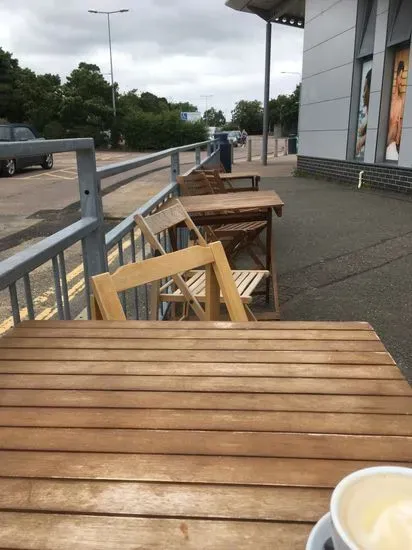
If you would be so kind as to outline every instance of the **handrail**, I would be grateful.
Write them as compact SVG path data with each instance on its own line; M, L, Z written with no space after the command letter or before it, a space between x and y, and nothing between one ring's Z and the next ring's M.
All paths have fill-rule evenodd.
M6 159L20 156L43 155L54 153L58 153L88 150L94 149L94 140L91 138L76 138L72 139L48 140L42 140L42 139L17 142L0 142L0 159Z
M85 293L84 303L90 317L90 277L108 270L109 264L117 254L117 262L121 265L139 258L145 259L145 255L148 251L143 236L136 232L134 218L137 213L145 215L157 209L170 198L178 195L177 177L180 172L180 153L193 150L195 157L192 170L220 162L220 149L215 140L205 141L169 149L96 169L96 160L93 138L63 140L35 140L23 142L0 142L0 159L75 151L78 173L81 219L67 227L12 256L0 262L0 292L9 291L12 316L0 323L0 332L20 322L22 318L34 319L45 300L33 297L30 276L33 271L50 262L52 271L45 271L46 279L52 275L55 299L55 311L60 319L72 319L71 300L73 296L66 271L65 254L72 246L81 244L82 266L82 282L78 282L72 287ZM130 181L130 171L165 158L170 158L170 182L155 196L131 214L105 235L105 230L101 188L101 181L109 177L123 175L117 178L116 183ZM141 297L134 291L135 318L147 317L150 307L147 287ZM202 148L207 148L207 156L202 161L201 154ZM122 302L126 313L127 305L126 295L122 295ZM165 249L171 246L165 236ZM26 309L20 306L21 301L25 301ZM74 315L78 314L78 304Z
M0 290L5 289L16 281L20 279L27 273L32 271L54 257L60 252L68 248L96 229L99 223L96 218L90 218L86 217L78 221L33 245L0 262Z
M173 183L168 185L152 198L119 223L119 224L107 233L106 232L105 239L106 249L109 250L128 234L135 225L134 219L137 214L144 216L150 212L176 189L178 185Z
M141 167L152 163L158 160L169 157L174 154L206 146L211 142L209 141L205 141L180 147L172 148L138 158L114 164L104 166L97 168L97 174L100 179L103 179L117 175L121 173Z

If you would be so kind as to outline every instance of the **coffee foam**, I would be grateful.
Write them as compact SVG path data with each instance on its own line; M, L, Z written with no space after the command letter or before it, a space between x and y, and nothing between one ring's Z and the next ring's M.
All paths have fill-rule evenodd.
M382 473L361 478L349 485L341 496L339 507L339 517L343 527L349 536L360 550L412 550L412 477L389 473Z

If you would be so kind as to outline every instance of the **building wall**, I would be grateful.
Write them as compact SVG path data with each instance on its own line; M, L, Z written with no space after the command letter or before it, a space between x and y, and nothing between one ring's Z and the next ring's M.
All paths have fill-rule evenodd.
M352 77L354 69L354 57L356 33L357 0L306 0L306 9L301 102L299 130L299 155L346 160L348 132L349 127L352 89Z
M412 0L377 0L371 12L369 0L306 0L306 13L301 104L299 132L300 139L299 146L298 169L301 173L311 174L356 183L362 170L365 184L405 192L412 192L412 70L412 51L410 50L407 74L406 88L401 139L398 149L398 159L386 160L387 155L389 118L398 55L406 56L398 51L410 48L410 38L412 30ZM363 155L355 157L355 145L359 138L358 130L359 120L367 121L366 142ZM372 63L372 76L368 106L364 103L363 94L366 76L362 72L366 63ZM375 25L366 33L366 21L374 21ZM365 36L370 37L370 41L364 41ZM359 106L360 95L363 102Z

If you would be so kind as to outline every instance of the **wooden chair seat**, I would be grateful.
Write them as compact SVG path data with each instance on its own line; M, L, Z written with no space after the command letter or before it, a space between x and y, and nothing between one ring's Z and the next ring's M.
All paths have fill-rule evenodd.
M232 275L237 289L243 304L250 304L252 301L252 295L262 280L270 276L269 271L263 270L256 271L246 270L233 270ZM190 273L190 278L186 280L186 284L191 293L196 297L199 302L205 302L206 298L206 275L204 270L198 270ZM164 292L170 289L173 284L173 279L160 288L160 300L167 302L183 302L187 300L179 288L171 292ZM222 292L220 294L220 300L223 305L224 299Z
M183 224L189 231L195 242L203 246L208 246L207 242L180 202L176 200L173 205L147 217L136 215L135 221L155 253L163 255L167 252L158 239L158 235L166 231L172 232L171 236L178 225ZM204 270L198 270L184 274L180 273L178 282L175 276L162 287L154 288L152 295L153 303L162 301L169 302L187 302L193 310L193 303L188 300L188 296L193 295L196 302L204 302L206 285ZM241 302L244 306L249 319L256 319L247 304L252 301L252 294L262 280L267 278L270 274L267 270L263 269L258 271L244 270L232 270L231 279L235 278L235 286ZM240 235L250 237L250 232L243 232L238 230L235 234L236 238L231 234L223 235L228 241L225 245L225 251L233 252L233 243L241 243L236 237ZM211 240L219 241L212 230ZM199 318L199 311L194 310ZM237 224L226 224L230 227ZM222 303L222 293L219 299ZM181 284L184 279L185 287ZM154 306L152 312L157 311ZM174 239L178 236L174 233Z
M268 222L264 221L254 221L250 222L240 222L221 225L214 231L218 231L220 233L227 233L227 234L231 233L235 234L240 232L244 232L244 233L252 231L254 232L266 228Z

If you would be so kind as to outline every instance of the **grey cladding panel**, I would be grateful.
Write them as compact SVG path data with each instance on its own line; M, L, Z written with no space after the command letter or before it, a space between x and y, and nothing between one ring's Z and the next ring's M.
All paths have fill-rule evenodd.
M323 158L330 158L344 160L346 156L346 151L347 131L326 131L324 132L301 132L299 138L299 155Z
M353 57L355 34L355 28L352 28L347 31L326 42L322 43L308 51L304 52L303 63L303 78L317 74L353 62Z
M304 51L308 50L323 42L324 42L342 33L355 26L356 22L357 0L341 0L325 12L306 24L305 28Z
M352 72L353 64L350 64L304 79L302 83L302 90L301 105L346 97L350 97L351 93Z
M339 130L347 130L349 118L350 98L342 99L309 105L302 106L300 112L300 131Z

